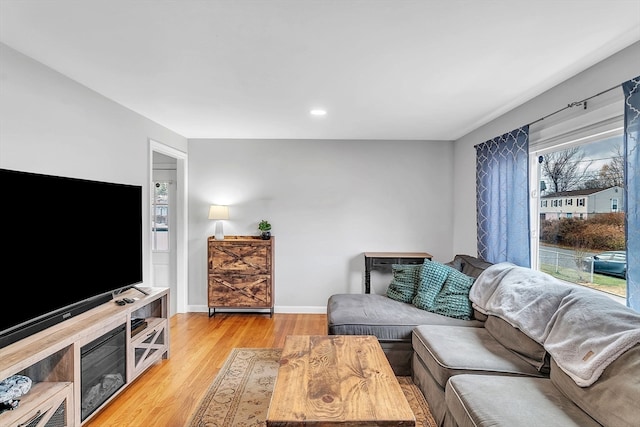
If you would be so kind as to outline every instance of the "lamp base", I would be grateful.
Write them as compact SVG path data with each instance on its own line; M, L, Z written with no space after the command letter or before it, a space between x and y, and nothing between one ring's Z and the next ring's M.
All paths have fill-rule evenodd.
M223 224L222 221L217 221L215 227L215 234L214 236L216 240L224 240Z

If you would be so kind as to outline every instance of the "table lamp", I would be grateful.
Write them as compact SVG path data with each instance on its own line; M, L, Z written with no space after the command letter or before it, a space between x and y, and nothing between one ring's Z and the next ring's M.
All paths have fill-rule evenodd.
M212 220L216 220L215 229L215 240L224 240L223 224L223 220L229 220L229 210L228 206L216 205L211 205L209 211L208 219Z

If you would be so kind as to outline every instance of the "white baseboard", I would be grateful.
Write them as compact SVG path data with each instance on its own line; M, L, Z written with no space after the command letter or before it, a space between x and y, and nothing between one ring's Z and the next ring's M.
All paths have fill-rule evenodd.
M274 313L303 314L326 314L327 306L274 306ZM197 305L189 305L187 308L187 312L204 312L208 314L209 310L207 306ZM238 312L256 312L256 309L229 309L229 311ZM223 313L226 309L216 309L216 312Z

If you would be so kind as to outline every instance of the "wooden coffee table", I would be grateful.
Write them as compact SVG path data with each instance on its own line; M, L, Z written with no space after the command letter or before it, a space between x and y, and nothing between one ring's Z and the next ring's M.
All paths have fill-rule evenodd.
M343 426L415 426L415 417L376 337L372 336L331 335L323 336L294 335L286 337L275 385L266 420L267 427L298 426L325 426L335 424Z

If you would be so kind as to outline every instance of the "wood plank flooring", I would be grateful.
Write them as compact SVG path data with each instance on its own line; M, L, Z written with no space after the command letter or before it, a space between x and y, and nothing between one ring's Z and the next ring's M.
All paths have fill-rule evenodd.
M232 348L283 348L286 335L322 335L327 333L326 314L274 314L272 318L267 314L219 313L209 319L208 313L183 313L170 317L170 357L152 366L102 410L83 425L87 427L183 427L220 369Z

